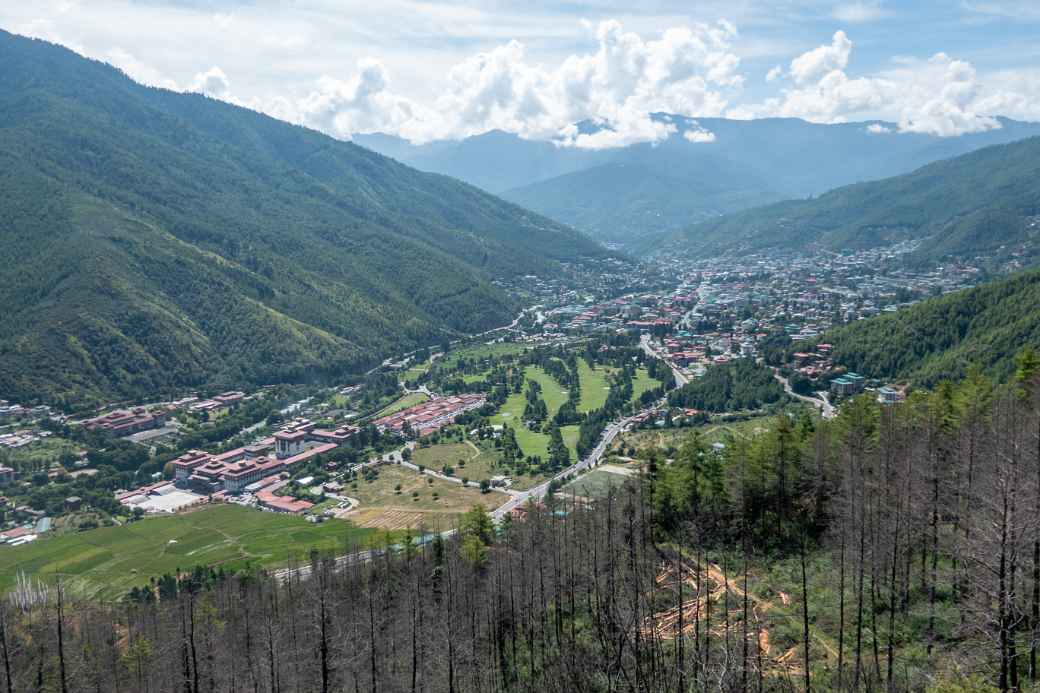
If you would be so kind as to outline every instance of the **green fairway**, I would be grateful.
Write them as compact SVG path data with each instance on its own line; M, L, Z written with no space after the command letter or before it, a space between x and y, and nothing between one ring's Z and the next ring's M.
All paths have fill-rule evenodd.
M608 369L602 366L595 368L590 367L584 358L578 358L578 364L579 376L581 388L581 396L578 408L580 412L587 413L602 408L606 401L609 390L609 385L607 381Z
M328 520L320 524L312 524L299 517L259 511L232 505L213 505L191 513L145 519L128 525L103 528L47 539L16 547L0 547L0 593L10 589L19 573L51 580L60 575L76 591L108 597L119 597L134 586L146 584L151 577L201 565L237 567L250 563L265 566L281 566L292 556L305 559L311 549L343 552L345 548L375 540L377 533L340 520Z
M517 441L525 456L539 456L543 459L548 458L548 435L528 430L523 423L523 414L526 404L526 396L522 394L511 394L498 413L490 419L493 424L507 424L515 430ZM537 366L528 366L525 370L525 376L529 379L539 382L550 418L555 415L559 408L567 400L567 393L557 381ZM569 426L561 429L565 441L573 454L577 436L577 426Z
M525 377L529 380L538 382L541 387L541 396L545 403L550 416L553 416L566 401L569 393L562 387L558 381L539 367L535 366L528 366L525 370Z
M658 387L662 384L659 381L649 376L646 368L638 368L632 382L633 388L632 401L636 402L643 393Z

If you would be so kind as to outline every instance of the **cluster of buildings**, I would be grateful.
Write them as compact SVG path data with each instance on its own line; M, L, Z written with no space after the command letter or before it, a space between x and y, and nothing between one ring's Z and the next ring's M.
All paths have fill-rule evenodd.
M172 461L175 486L205 495L251 492L249 487L268 477L275 477L295 465L335 449L358 429L340 428L332 431L317 429L311 421L296 420L273 436L217 455L194 449Z
M245 393L238 391L230 391L218 395L212 398L199 401L195 401L188 406L188 412L195 414L207 414L232 409L238 406L246 397Z
M335 449L359 429L346 426L332 430L320 429L307 419L296 419L270 437L221 453L192 450L171 461L173 481L163 481L116 495L121 504L148 512L175 512L197 504L243 494L251 495L260 507L281 512L299 512L312 507L311 503L277 495L275 491L285 483L285 474L294 466Z
M161 428L165 425L170 413L168 409L163 408L153 409L147 409L143 407L137 407L130 409L119 409L97 417L84 421L83 425L89 430L104 430L121 437L130 435L144 431Z
M32 407L28 407L17 403L13 403L5 399L0 399L0 424L12 421L21 420L32 420L36 419L47 418L52 415L52 411L50 407L46 405L40 405Z
M445 397L437 397L426 402L378 419L372 422L380 432L392 431L399 434L405 434L409 430L415 435L421 437L453 423L460 414L483 406L486 402L486 396L482 394L461 394Z

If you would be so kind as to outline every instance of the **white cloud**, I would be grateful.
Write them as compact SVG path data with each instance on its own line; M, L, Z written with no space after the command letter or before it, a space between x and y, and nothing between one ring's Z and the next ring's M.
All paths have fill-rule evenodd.
M884 9L879 1L869 2L860 1L840 4L832 10L831 16L838 21L854 24L873 22L889 16L889 12Z
M676 131L674 125L652 119L649 114L657 111L705 116L720 115L743 84L738 58L729 49L738 32L729 22L668 28L659 38L647 40L610 19L595 27L595 52L570 55L552 69L529 62L524 45L515 40L463 60L449 70L446 90L426 109L388 91L386 71L376 62L367 62L347 85L325 78L320 89L299 104L297 120L341 136L375 129L394 132L415 141L467 136L498 128L532 139L551 139L566 147L603 148L660 141ZM599 125L593 132L579 131L574 124L589 120Z
M223 99L227 99L230 95L230 83L224 71L218 66L213 66L207 70L196 74L189 89L191 91L205 94L214 98Z
M583 36L572 10L541 1L514 10L488 0L439 3L410 0L384 0L377 13L359 0L301 0L292 11L270 2L155 0L35 0L31 3L0 2L0 24L14 31L58 42L86 55L108 61L145 84L195 91L347 138L357 132L383 131L418 141L466 136L497 128L566 146L605 147L661 140L673 135L701 141L710 137L649 116L654 112L671 112L691 117L749 118L779 115L825 122L886 120L896 122L898 130L950 135L996 127L995 114L1028 120L1040 120L1040 70L1032 67L993 72L993 63L1014 50L994 38L991 50L977 52L988 73L941 53L932 59L894 56L912 49L924 57L945 48L953 55L968 29L963 21L938 35L926 32L910 48L862 23L884 18L902 5L884 0L791 0L782 10L764 0L706 0L692 8L675 0L661 0L644 9L607 0L592 4L600 16L623 16L625 21L588 22ZM961 0L962 12L1019 18L1037 16L1034 0ZM798 55L796 17L825 21L831 41ZM853 63L851 38L836 28L857 23L870 50ZM746 92L739 56L767 74L765 82L756 78ZM740 19L749 36L741 36L729 21L703 21L723 14ZM886 68L854 73L850 65L875 64L892 54ZM1014 62L1025 65L1035 55L1015 53ZM596 123L597 128L576 128L581 121Z
M276 109L294 111L289 119L305 124L341 138L348 138L354 133L378 131L395 131L417 118L419 108L409 100L392 92L386 69L380 61L369 58L358 61L356 73L346 82L326 76L318 80L318 88L296 104L276 103Z
M178 89L177 83L152 66L140 60L125 50L116 46L100 57L107 62L119 68L133 79L143 84L174 90Z
M932 134L942 136L955 136L967 133L1000 128L1000 123L996 119L978 112L976 101L979 90L975 69L967 62L952 59L942 52L932 57L922 69L914 72L910 81L912 87L919 87L908 95L900 117L899 125L900 131Z
M879 135L884 134L889 134L893 132L892 129L880 123L872 123L867 126L866 131L871 134L875 134Z
M697 128L688 130L683 133L683 137L691 143L710 143L715 141L716 137L714 133L698 126Z
M945 137L999 128L999 122L988 114L987 101L979 98L981 92L976 73L971 64L940 53L925 61L901 57L893 69L869 76L850 77L846 71L853 44L844 33L839 31L834 36L831 43L806 52L792 60L789 72L795 85L782 90L781 96L771 98L756 106L742 108L736 115L758 117L773 115L804 118L811 121L829 123L874 117L885 117L898 120L898 131L930 134ZM1005 93L1001 97L998 93L987 96L989 105L1025 104ZM869 132L880 133L878 129L867 128Z
M790 75L797 84L804 84L836 70L843 70L847 66L852 47L852 43L843 31L837 31L833 36L831 45L820 46L797 57L790 63Z

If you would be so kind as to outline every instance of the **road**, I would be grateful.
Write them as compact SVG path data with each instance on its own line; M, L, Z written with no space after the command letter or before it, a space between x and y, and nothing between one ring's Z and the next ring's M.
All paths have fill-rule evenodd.
M774 366L773 370L775 379L782 384L785 393L794 398L807 403L821 410L821 414L824 419L830 419L836 417L836 408L830 403L826 392L817 392L818 397L811 397L802 395L794 392L790 385L789 380L781 375L778 370Z
M510 491L511 499L494 511L491 515L496 522L500 521L515 508L523 505L529 500L533 499L537 500L545 496L552 482L586 470L596 466L613 440L620 433L630 424L635 417L633 416L611 423L605 430L599 442L589 455L541 484L524 491Z
M689 383L689 378L677 367L662 354L657 351L651 344L651 339L649 334L643 334L640 339L640 346L647 355L664 361L672 370L675 380L677 389Z

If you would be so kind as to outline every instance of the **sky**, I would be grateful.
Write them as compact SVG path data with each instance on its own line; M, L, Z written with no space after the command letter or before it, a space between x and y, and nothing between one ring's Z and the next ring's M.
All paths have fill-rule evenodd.
M565 146L605 148L662 140L675 126L649 114L663 111L695 118L799 117L819 123L886 120L868 126L878 137L913 132L949 137L1001 127L995 116L1040 121L1040 0L665 0L469 1L389 0L22 0L0 3L0 29L62 44L84 55L109 62L142 83L183 91L196 91L347 139L354 133L385 132L418 142L465 137L496 129ZM683 132L691 141L711 141L714 135L706 127ZM588 119L603 125L597 129L575 127Z

